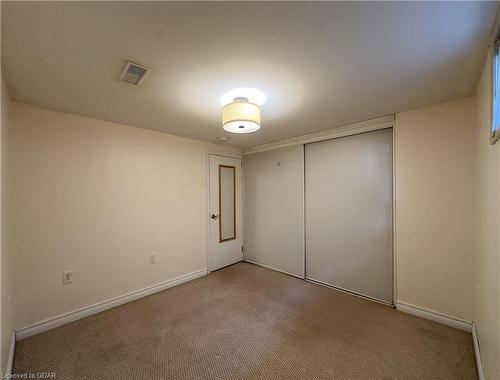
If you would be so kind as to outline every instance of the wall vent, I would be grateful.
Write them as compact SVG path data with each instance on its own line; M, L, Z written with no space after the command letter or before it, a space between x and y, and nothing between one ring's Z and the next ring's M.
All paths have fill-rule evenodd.
M120 76L120 80L125 83L137 86L139 86L151 70L151 69L141 65L134 63L130 61L127 61L123 68Z

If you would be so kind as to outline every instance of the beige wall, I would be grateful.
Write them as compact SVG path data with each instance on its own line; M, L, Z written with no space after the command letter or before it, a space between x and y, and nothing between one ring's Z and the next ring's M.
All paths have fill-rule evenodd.
M476 272L475 285L475 298L474 319L478 332L485 375L486 379L500 379L500 247L499 243L500 229L500 141L493 145L489 145L489 137L491 117L490 109L491 99L491 65L488 59L483 71L476 95L477 109L477 129L476 133L478 185L477 208L478 223L477 227L478 237L478 244L474 259Z
M12 286L12 314L15 328L168 280L207 267L207 197L206 186L207 150L236 152L240 150L70 114L61 113L19 103L11 103L8 142L8 178L7 185L8 201L6 212L9 228L8 252L13 257ZM62 286L62 271L73 270L74 283ZM149 264L147 254L154 252L158 255L158 264Z
M11 316L16 328L188 273L206 267L206 154L208 150L239 152L238 150L85 117L61 113L17 103L10 103L9 112L6 192L10 200L4 210L8 221L10 240L2 242L2 326L2 333L9 329L6 304L8 296L12 296ZM484 71L476 96L398 114L395 129L397 291L397 300L449 315L476 321L487 378L500 377L500 328L499 242L500 162L499 143L491 147L488 142L489 118L489 66ZM63 270L74 271L74 283L65 287L60 283ZM9 337L2 334L2 366L5 365ZM6 251L11 256L9 290L6 286ZM158 254L159 263L148 265L147 255L150 251ZM2 146L6 142L2 130Z
M476 186L475 147L476 111L475 97L470 97L397 114L394 127L395 177L395 232L397 301L465 320L472 320L474 292L474 259L476 239L476 209L475 204ZM301 179L303 175L299 154L293 155L293 150L301 151L300 146L287 149L244 156L246 221L245 258L282 270L298 274L299 263L303 260L301 245L303 235L300 229L302 217L301 209L290 205L301 205ZM274 226L281 221L286 221L288 228L278 229ZM275 167L276 161L282 161L282 167ZM281 194L281 189L287 189L287 194ZM285 231L297 231L292 234Z
M10 262L6 254L4 247L6 240L5 227L3 215L4 201L4 191L3 191L5 172L4 167L6 162L5 157L6 150L5 147L5 135L7 127L9 103L5 83L0 73L1 90L0 97L1 97L0 136L0 152L1 162L0 169L1 173L0 180L0 216L0 226L1 224L0 233L0 373L5 373L7 365L10 348L12 326L8 311L9 309L7 293L9 293L10 283L8 280L9 276Z
M301 145L289 148L244 156L243 164L245 195L245 259L254 262L301 277L304 275L304 256L303 225L304 221L303 206L303 149Z
M472 320L473 286L474 273L473 267L475 216L474 200L476 179L474 162L475 98L465 98L454 101L398 114L396 120L395 134L396 178L396 220L395 240L397 256L397 300L466 320Z

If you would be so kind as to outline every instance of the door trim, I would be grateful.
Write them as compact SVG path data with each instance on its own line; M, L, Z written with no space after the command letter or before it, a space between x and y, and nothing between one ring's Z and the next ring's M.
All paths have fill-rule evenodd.
M207 274L209 274L213 271L211 268L211 253L210 217L211 213L210 200L210 156L215 156L238 159L243 163L243 155L240 153L224 152L214 149L208 149L206 154L205 177L204 185L206 189L205 205L206 215L205 219L206 239L206 262ZM244 246L244 197L243 174L243 164L241 167L241 209L240 213L241 221L241 231L242 243ZM243 252L241 252L241 261L243 261Z
M388 128L392 128L395 122L395 114L390 114L384 116L338 127L328 129L312 133L284 139L265 144L255 146L243 149L243 156L293 146L300 145L343 137L361 133L374 131Z
M218 170L218 177L219 185L218 183L219 199L219 215L218 219L219 225L219 243L237 239L237 218L239 215L236 205L236 167L228 165L220 165L219 163ZM233 219L233 229L234 233L233 236L222 240L222 209L221 186L221 168L233 169L233 208L234 212Z

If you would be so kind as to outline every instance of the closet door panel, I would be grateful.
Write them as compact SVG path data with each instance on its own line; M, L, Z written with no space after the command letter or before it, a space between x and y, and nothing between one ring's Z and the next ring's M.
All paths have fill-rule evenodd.
M303 147L298 145L293 147L249 155L244 157L243 161L245 209L245 260L267 266L300 277L304 277L304 253L303 226L304 222L303 205Z
M306 277L310 279L390 303L393 301L392 206L392 128L371 132L305 145Z

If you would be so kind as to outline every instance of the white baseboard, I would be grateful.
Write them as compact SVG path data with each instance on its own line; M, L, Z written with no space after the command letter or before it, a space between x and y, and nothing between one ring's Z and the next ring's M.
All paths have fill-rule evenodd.
M5 378L9 378L10 375L12 375L13 363L15 350L16 338L15 332L12 329L11 334L11 336L9 354L7 362L6 372L5 374Z
M304 277L300 276L299 275L284 271L267 265L256 262L246 259L242 260L245 262L246 262L259 266L269 269L279 272L295 277L302 279L304 279Z
M483 370L482 361L479 342L479 338L477 332L476 326L473 322L472 325L472 332L474 348L476 364L477 368L478 376L479 380L483 380L485 379Z
M206 268L154 285L116 297L92 305L59 315L37 322L15 331L16 339L23 339L60 326L112 308L155 293L195 279L207 275L207 267Z
M399 311L414 315L423 318L431 320L436 322L442 324L462 330L469 332L473 331L472 330L472 322L462 319L454 317L448 315L424 308L407 303L396 301L396 309Z

